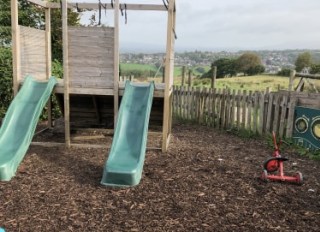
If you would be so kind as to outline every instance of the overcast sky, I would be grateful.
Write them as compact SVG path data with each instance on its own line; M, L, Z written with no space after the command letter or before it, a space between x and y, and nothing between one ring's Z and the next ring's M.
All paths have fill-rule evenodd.
M202 0L176 0L177 4L177 25L176 30L178 38L176 41L176 51L210 50L214 51L229 50L233 51L237 50L286 49L320 49L320 20L318 17L320 14L320 0ZM121 17L120 38L121 49L124 51L165 51L167 14L165 12L127 11L128 23L124 24L124 17ZM120 0L121 3L140 3L163 4L161 0ZM105 24L112 25L112 14L107 11L107 17L102 11L102 19ZM88 22L87 17L83 16L81 22ZM110 0L102 0L102 2L110 3ZM87 0L84 2L96 2L98 1Z

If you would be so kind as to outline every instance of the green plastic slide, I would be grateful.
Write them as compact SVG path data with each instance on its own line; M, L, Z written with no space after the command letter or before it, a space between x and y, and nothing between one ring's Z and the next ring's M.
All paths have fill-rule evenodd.
M55 78L51 77L47 82L40 82L33 79L31 76L27 76L22 87L10 105L0 129L0 181L8 181L13 177L29 146L32 140L38 120L42 111L50 96L54 87L57 82Z
M154 83L139 85L126 81L125 90L121 103L116 128L110 152L103 171L103 176L101 182L102 185L113 186L132 186L137 185L140 181L144 163L146 148L148 129L149 120L153 97L154 87Z

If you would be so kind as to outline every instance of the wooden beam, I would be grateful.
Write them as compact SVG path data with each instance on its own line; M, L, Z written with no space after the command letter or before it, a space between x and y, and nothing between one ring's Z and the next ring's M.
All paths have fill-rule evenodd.
M51 12L50 8L46 8L45 11L45 22L46 44L46 79L50 79L48 78L52 75L51 58L52 60L51 47ZM51 97L50 97L47 104L48 108L47 112L48 114L48 127L51 128L52 128L52 101Z
M173 31L175 22L175 13L174 11L175 1L171 0L168 7L167 36L166 52L165 73L165 86L164 103L163 120L163 124L162 147L162 152L166 152L168 147L170 135L170 119L172 111L171 111L170 107L172 107L170 95L173 81L173 69L174 51L173 53L174 45L174 35Z
M82 144L70 143L69 149L70 147L75 148L86 148L101 149L105 149L110 148L110 146L99 144ZM52 142L32 142L31 145L34 146L51 147L62 147L66 145L64 143Z
M127 10L144 11L167 11L167 10L164 5L148 4L126 4L126 8ZM68 3L68 8L72 8L77 9L75 8L84 9L91 9L95 10L99 9L99 5L98 2L96 3L77 3L79 4L73 3ZM113 9L110 3L103 3L102 6L103 11L106 8L108 10L120 9L120 7L124 9L124 4L119 4L119 8L116 7L116 2L114 3L114 7ZM48 2L45 7L54 8L60 8L60 4L58 3L54 3ZM31 0L34 1L38 1L36 0Z
M296 88L295 89L296 92L302 92L303 91L304 83L305 85L304 79L302 76Z
M292 91L293 89L293 84L296 73L296 71L295 70L291 70L290 72L290 76L289 83L288 91Z
M47 8L48 6L47 7L48 2L47 1L35 0L26 0L29 2L42 7Z
M72 137L73 142L74 141L89 140L103 139L106 138L104 135L89 135L87 136L83 135L79 135L81 136L76 136Z
M115 10L114 15L114 63L114 89L113 93L114 97L114 128L116 128L118 114L119 100L119 62L120 64L119 57L119 10ZM119 0L115 0L115 1L114 5L115 9L119 9Z
M69 87L69 66L68 55L69 57L68 50L68 28L67 7L67 0L62 0L62 23L63 43L63 60L64 80L64 107L65 127L65 144L67 148L69 148L71 144L70 133L70 110Z
M295 77L296 75L296 77L300 77L312 79L320 79L320 75L318 74L308 74L300 73L296 73Z
M70 146L72 148L83 148L100 149L110 149L110 145L102 144L85 144L71 143ZM65 145L64 143L52 142L32 142L31 145L34 146L49 147L47 148L56 147L64 147ZM147 147L147 150L160 150L160 148L156 147Z
M13 89L14 97L17 93L19 88L19 81L21 78L21 68L20 41L20 37L18 21L18 1L16 0L11 0L11 17L12 43L12 47L13 77Z
M101 121L99 109L96 97L95 96L94 94L92 97L92 99L93 103L95 112L96 114L97 119L97 123L101 123Z
M45 128L41 130L34 133L34 138L37 134L38 135L48 130L50 128Z

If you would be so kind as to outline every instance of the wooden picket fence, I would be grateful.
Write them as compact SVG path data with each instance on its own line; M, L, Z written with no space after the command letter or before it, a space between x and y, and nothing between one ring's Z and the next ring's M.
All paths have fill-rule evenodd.
M260 135L271 133L274 130L279 137L291 137L293 130L294 111L297 101L295 96L290 96L290 93L272 92L267 91L262 92L258 92L224 89L199 88L183 86L174 86L173 97L173 112L174 116L182 119L191 121L221 129L244 129Z

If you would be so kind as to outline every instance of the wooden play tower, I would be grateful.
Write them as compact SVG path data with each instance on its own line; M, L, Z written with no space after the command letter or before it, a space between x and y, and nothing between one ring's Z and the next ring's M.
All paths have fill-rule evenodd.
M115 127L119 106L124 90L124 85L120 82L119 71L119 20L120 12L125 5L126 10L151 11L167 11L167 27L164 83L156 83L149 128L161 128L157 130L162 139L160 147L163 152L167 150L170 139L172 119L172 104L174 57L175 26L176 10L175 0L171 0L166 4L126 4L116 0L111 3L71 3L66 0L62 0L61 3L55 3L37 0L27 0L31 3L43 8L45 12L45 31L18 25L18 0L11 0L13 64L13 84L14 94L16 94L26 75L30 75L40 80L47 80L51 75L51 9L61 9L62 15L63 50L63 63L64 77L58 83L55 89L55 93L63 111L65 132L65 143L66 147L72 146L70 130L75 126L99 127L104 128ZM110 27L72 27L68 25L67 9L101 9L101 7L114 12L114 25ZM51 106L49 102L49 125L51 125ZM140 29L143 30L143 24Z

